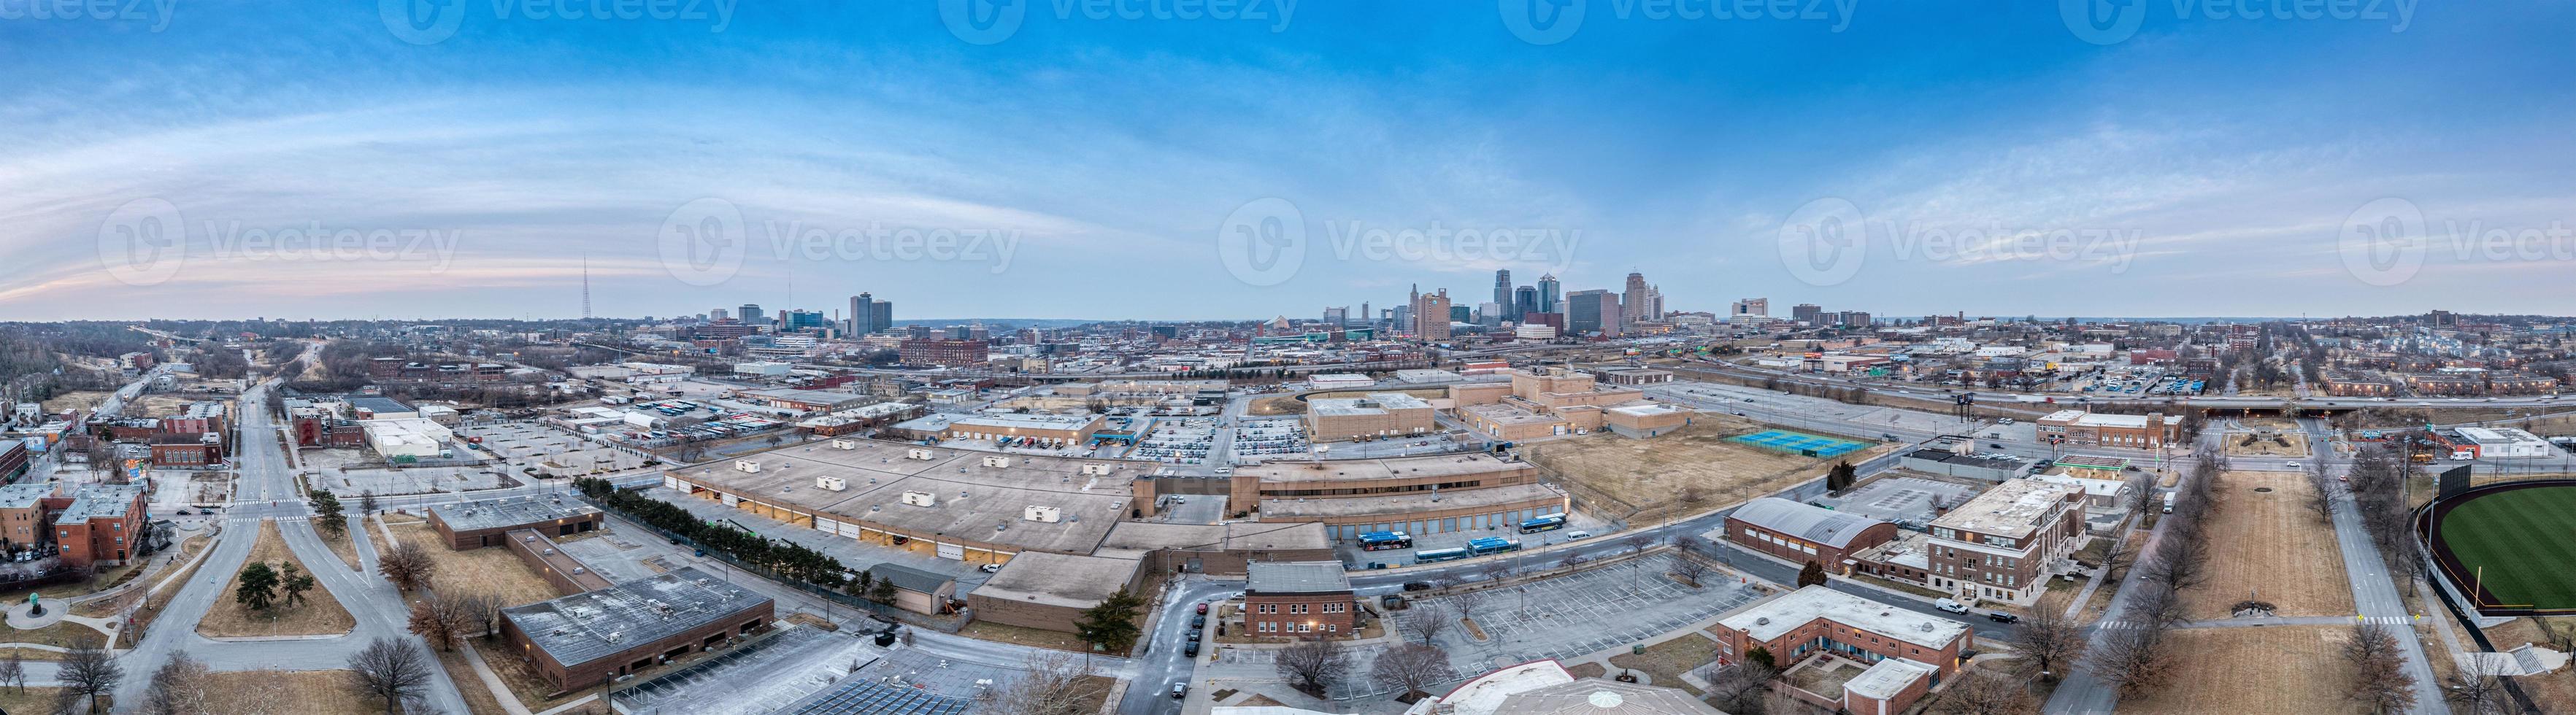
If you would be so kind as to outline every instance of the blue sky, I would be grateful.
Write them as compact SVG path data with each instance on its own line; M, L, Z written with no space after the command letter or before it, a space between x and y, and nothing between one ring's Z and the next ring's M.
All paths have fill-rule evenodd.
M1551 270L1571 289L1616 287L1629 270L1643 271L1676 309L1716 309L1741 296L1901 315L2340 315L2452 310L2575 314L2576 182L2570 124L2576 6L2552 3L2310 5L2319 17L2236 18L2238 4L2159 0L2093 9L2135 22L2099 32L2059 3L1792 3L1785 16L1724 3L1728 17L1672 18L1658 4L1601 0L1539 6L1557 25L1506 22L1529 3L1250 3L1259 18L1164 17L1205 3L948 3L1001 24L944 23L942 3L850 3L855 9L675 0L685 17L652 17L646 2L232 3L161 0L128 17L57 17L1 0L0 318L577 316L584 260L601 315L666 315L750 302L831 310L862 289L898 303L899 317L1248 318L1399 301L1410 284L1485 301L1497 267L1526 283ZM564 20L565 5L646 17Z

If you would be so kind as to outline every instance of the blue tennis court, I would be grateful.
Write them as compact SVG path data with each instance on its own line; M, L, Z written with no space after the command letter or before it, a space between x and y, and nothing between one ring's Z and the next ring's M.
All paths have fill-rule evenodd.
M1732 438L1734 441L1781 451L1803 454L1811 450L1819 457L1835 457L1865 448L1866 443L1779 430L1766 430Z

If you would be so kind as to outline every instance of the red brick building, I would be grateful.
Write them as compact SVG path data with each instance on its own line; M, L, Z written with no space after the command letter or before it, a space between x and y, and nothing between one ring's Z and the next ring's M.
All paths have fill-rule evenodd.
M990 348L984 341L943 339L918 339L905 341L898 350L900 363L915 365L933 365L953 367L972 367L984 365L990 357Z
M155 466L177 468L199 468L218 464L223 460L222 442L218 435L211 433L199 434L165 434L153 438L151 445L152 461Z
M713 650L731 640L752 635L768 627L775 612L772 600L692 567L684 566L655 576L539 603L503 609L502 636L509 647L553 687L566 691L591 687L701 650Z
M1851 555L1898 538L1898 528L1893 523L1865 518L1777 497L1764 497L1745 504L1727 517L1723 537L1743 547L1799 564L1815 562L1831 573L1849 574Z
M1966 623L1893 607L1823 586L1809 586L1739 610L1708 630L1717 637L1716 660L1729 665L1745 662L1755 648L1764 649L1786 676L1772 686L1818 707L1854 713L1901 713L1960 671L1960 655L1973 641L1973 629ZM1808 692L1790 684L1797 682L1835 682L1835 678L1801 679L1802 670L1856 668L1862 671L1843 680L1838 692Z
M49 497L42 500L44 509L51 514L51 530L64 562L76 568L88 568L100 563L121 564L139 550L149 519L144 487L140 485L93 485L83 487L72 497Z
M1246 629L1250 634L1262 636L1338 636L1356 633L1356 606L1353 590L1339 561L1320 561L1316 562L1255 562L1246 565L1250 579L1245 588Z

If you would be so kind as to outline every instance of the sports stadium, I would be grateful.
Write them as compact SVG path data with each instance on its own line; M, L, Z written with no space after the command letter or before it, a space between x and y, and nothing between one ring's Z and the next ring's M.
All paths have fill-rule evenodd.
M2491 616L2576 615L2576 480L2556 479L2510 482L2473 486L2445 479L2439 497L2417 514L2416 527L2435 565L2456 593L2466 595L2480 613Z

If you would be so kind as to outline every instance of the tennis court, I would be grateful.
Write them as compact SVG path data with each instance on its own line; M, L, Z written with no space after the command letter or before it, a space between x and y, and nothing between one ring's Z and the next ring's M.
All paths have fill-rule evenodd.
M1840 456L1866 447L1866 443L1780 430L1766 430L1731 438L1734 441L1781 451L1803 454L1812 451L1815 456L1828 458Z

